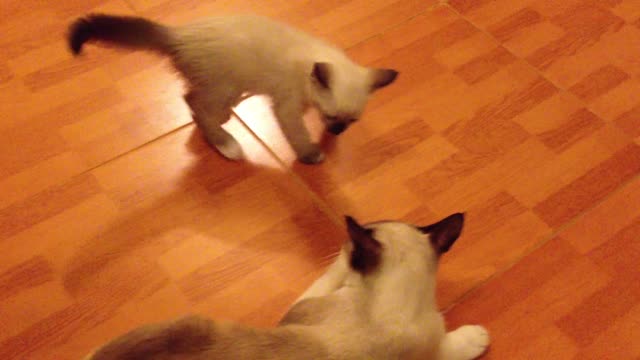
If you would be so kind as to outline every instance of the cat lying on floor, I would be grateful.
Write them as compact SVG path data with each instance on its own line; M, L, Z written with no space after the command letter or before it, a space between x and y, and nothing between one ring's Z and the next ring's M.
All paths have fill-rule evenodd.
M489 343L488 332L481 326L467 325L446 333L442 315L438 312L435 299L435 275L439 257L450 248L461 232L463 225L463 214L454 214L432 225L417 227L405 223L388 221L372 223L362 226L350 217L346 218L350 241L346 243L334 264L295 303L276 328L258 329L235 324L226 324L194 316L166 323L141 327L113 340L85 359L90 360L159 359L163 360L254 359L412 359L464 360L476 358L485 351Z
M240 144L220 126L231 117L231 108L247 94L265 94L271 97L274 113L285 136L301 161L305 163L319 163L324 156L318 145L313 143L302 119L306 107L313 106L319 110L329 132L338 135L361 116L370 93L393 82L398 74L395 70L366 68L355 64L340 50L310 35L269 19L249 15L217 17L184 26L170 27L139 17L105 15L99 14L79 19L71 25L68 40L73 54L78 54L86 41L99 41L133 49L151 50L170 57L175 67L186 79L190 89L185 98L191 109L196 122L203 132L208 143L229 159L240 159L244 156Z

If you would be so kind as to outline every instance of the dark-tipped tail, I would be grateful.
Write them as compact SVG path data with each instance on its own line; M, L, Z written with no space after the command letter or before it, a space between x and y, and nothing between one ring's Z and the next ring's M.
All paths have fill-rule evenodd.
M124 16L116 16L100 14L92 14L78 19L69 27L68 40L69 46L74 55L80 54L83 44L89 41L101 41L114 44L120 46L135 49L141 49L157 51L165 54L171 52L171 33L167 27L149 20L140 17Z
M210 320L195 316L190 316L163 324L147 325L133 330L113 340L87 357L85 360L108 360L168 358L168 354L173 354L177 359L181 355L185 355L184 358L190 357L184 354L192 354L193 358L199 358L196 354L211 345L215 342L215 324Z

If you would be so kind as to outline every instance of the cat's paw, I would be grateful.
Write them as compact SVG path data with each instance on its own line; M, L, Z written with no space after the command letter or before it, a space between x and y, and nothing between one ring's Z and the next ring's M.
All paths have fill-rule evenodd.
M315 146L311 149L312 150L306 152L306 153L299 157L299 161L306 164L316 164L320 163L324 160L325 156L323 152L321 151L319 147Z
M474 359L483 354L486 350L490 342L489 333L484 327L477 325L465 325L455 330L456 335L455 339L456 347L461 359Z
M216 149L226 158L230 160L241 160L245 157L241 145L232 137L228 137L224 143L215 145Z

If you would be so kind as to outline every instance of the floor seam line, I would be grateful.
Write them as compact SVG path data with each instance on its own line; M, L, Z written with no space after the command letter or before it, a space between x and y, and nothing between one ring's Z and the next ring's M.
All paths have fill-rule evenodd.
M281 159L277 154L247 123L233 108L232 110L233 116L237 117L240 122L245 129L250 132L253 137L264 147L271 157L273 157L291 178L307 192L313 203L319 206L321 211L327 215L334 223L342 225L342 221L339 214L321 197L316 192L312 190L306 182ZM315 165L305 165L308 166L322 166L317 164ZM298 161L297 159L293 161Z
M145 147L176 133L191 125L194 122L188 122L160 135L130 149L125 151L98 164L90 167L72 176L78 176L86 174L91 172L95 170L100 167L104 166L120 159L136 151L140 150Z

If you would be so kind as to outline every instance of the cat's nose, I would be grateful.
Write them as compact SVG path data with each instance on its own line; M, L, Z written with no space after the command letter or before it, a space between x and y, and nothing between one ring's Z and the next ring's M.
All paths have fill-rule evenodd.
M333 134L336 135L338 135L346 130L347 126L345 123L334 123L328 127L328 131Z

